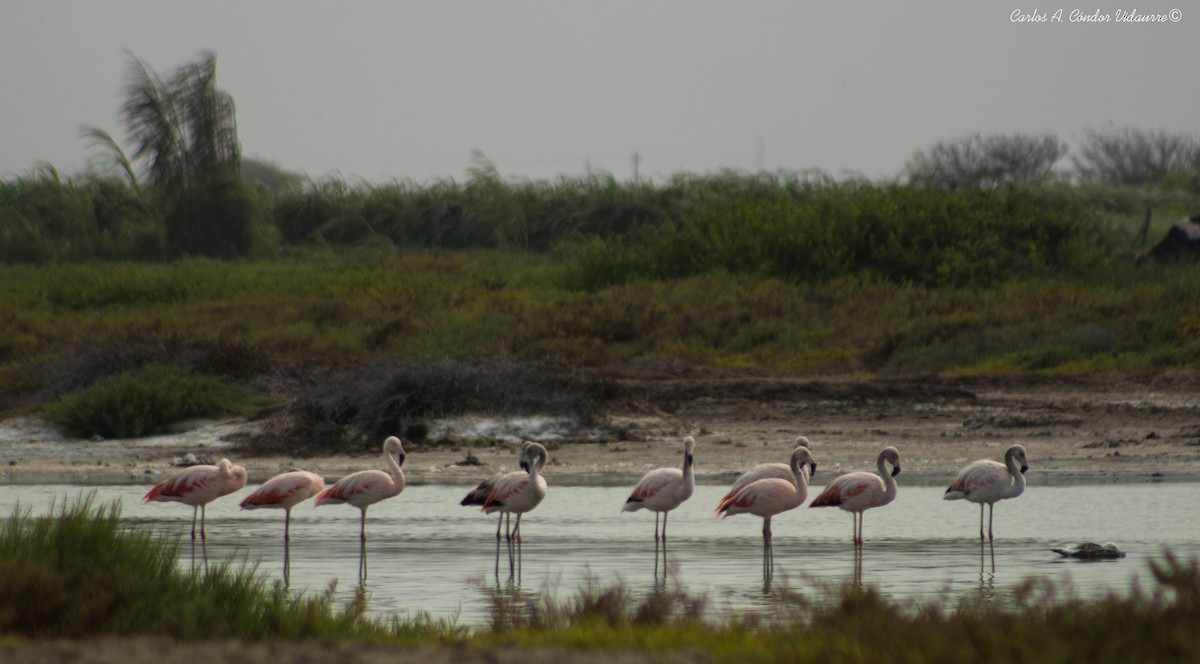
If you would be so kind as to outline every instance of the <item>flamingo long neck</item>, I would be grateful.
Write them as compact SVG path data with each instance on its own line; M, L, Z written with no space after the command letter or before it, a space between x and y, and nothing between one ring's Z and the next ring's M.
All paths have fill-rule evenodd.
M807 497L808 480L808 470L800 455L794 453L790 460L791 471L796 479L795 485L796 489L796 498L797 504L804 502Z
M1013 483L1006 492L1006 497L1016 497L1022 494L1025 488L1025 478L1019 467L1015 457L1015 451L1009 450L1005 456L1005 463L1009 473L1013 478Z
M390 449L384 451L385 463L387 467L387 471L393 480L394 495L400 493L405 487L406 483L406 479L400 464L397 460L397 458Z
M897 497L898 487L896 481L886 466L886 457L882 452L877 459L877 470L883 481L885 486L885 492L883 498L883 504L889 503Z
M682 471L683 481L679 489L679 493L685 499L691 496L694 490L694 458L693 453L685 450Z

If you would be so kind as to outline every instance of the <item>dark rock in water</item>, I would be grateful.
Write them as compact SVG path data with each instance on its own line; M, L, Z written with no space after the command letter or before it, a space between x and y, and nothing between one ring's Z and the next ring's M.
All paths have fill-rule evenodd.
M1050 549L1064 557L1092 560L1125 558L1127 554L1122 551L1113 543L1106 543L1102 545L1090 542L1085 542L1080 544L1062 549L1056 548Z
M1164 239L1155 246L1143 259L1164 262L1187 258L1194 259L1200 259L1200 222L1200 214L1190 218L1177 221L1168 232Z

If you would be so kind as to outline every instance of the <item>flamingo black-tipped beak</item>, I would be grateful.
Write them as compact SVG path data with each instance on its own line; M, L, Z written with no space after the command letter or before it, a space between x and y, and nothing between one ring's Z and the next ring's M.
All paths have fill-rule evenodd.
M694 465L694 455L690 454L685 455L685 462L687 466L690 466Z
M397 465L402 467L406 458L406 454L402 453L397 455Z
M1027 465L1023 465L1020 469L1021 474L1025 474L1028 470L1028 466Z
M901 468L899 465L895 465L892 470L891 475L894 477L901 473Z
M810 478L814 476L816 471L817 465L815 462L811 462L813 463L810 463Z
M526 472L530 472L530 463L526 460L521 460L519 464L521 469Z

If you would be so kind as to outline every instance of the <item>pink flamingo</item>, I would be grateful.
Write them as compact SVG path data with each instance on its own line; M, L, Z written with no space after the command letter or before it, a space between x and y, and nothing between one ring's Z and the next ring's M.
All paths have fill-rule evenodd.
M878 474L864 471L843 474L830 483L810 504L810 508L836 506L852 513L853 519L852 527L855 548L863 546L862 523L865 510L886 505L892 502L897 494L897 485L894 478L901 470L899 453L897 449L889 446L883 449L878 456L877 465ZM885 463L889 463L893 466L890 475L886 470Z
M677 507L692 496L694 489L694 452L696 443L693 437L689 436L684 440L684 455L682 468L660 468L647 472L636 485L621 511L632 512L645 508L655 512L656 521L655 530L655 540L659 542L659 514L662 514L661 541L666 541L666 523L669 512Z
M806 498L810 473L815 473L816 464L808 447L796 447L791 456L789 466L791 478L767 477L750 482L730 490L719 502L715 511L719 517L747 513L763 517L763 532L764 547L769 547L773 536L770 525L772 516L791 510L802 505Z
M537 443L530 443L523 447L521 465L528 468L528 472L516 471L496 476L482 483L461 501L461 505L481 505L484 512L490 514L499 512L503 518L506 514L517 514L516 524L511 533L506 535L507 539L521 542L520 527L522 515L536 508L546 496L547 484L541 472L548 459L548 453L545 447ZM500 537L500 526L498 522L497 541Z
M750 483L760 479L773 478L785 479L794 483L796 477L789 464L780 462L761 463L738 476L730 490L731 493ZM803 447L808 448L811 452L812 446L809 440L804 436L799 436L794 441L794 448Z
M143 498L143 502L180 502L193 506L193 517L191 537L194 542L196 535L196 523L197 511L200 515L200 532L202 541L206 539L205 524L206 504L217 498L237 491L243 488L247 481L247 472L244 467L234 464L227 459L223 459L216 465L197 465L189 467L153 487Z
M985 503L989 509L987 539L994 539L992 529L992 515L996 501L1020 496L1025 488L1024 474L1028 469L1026 450L1022 445L1013 445L1005 452L1003 464L990 460L978 460L961 469L955 480L945 492L944 499L949 500L965 499L980 505L980 540L984 540L983 521L983 510Z
M390 435L383 444L383 457L388 472L373 469L355 472L343 478L317 495L313 507L318 507L324 504L348 504L360 509L360 542L366 543L365 526L366 513L369 506L399 494L405 489L405 477L401 468L406 455L400 439Z
M505 473L499 473L483 481L467 494L460 502L461 506L476 505L482 506L487 498L492 492L497 482L507 474ZM522 471L512 471L518 478L526 476L529 470L529 463L527 457L527 450L532 443L528 441L523 441L520 446L519 463ZM511 525L511 513L501 512L498 518L496 537L498 542L500 538L500 533L503 526L506 539L511 539L509 532ZM508 526L504 527L506 517L509 519Z
M290 541L290 512L295 505L316 495L324 489L325 483L321 476L311 472L298 470L277 474L240 502L241 509L248 510L263 508L280 508L285 510L285 542Z

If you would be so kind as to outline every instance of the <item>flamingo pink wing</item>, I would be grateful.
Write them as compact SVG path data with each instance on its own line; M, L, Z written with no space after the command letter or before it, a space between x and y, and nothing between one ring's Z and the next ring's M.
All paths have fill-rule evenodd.
M219 477L221 471L215 466L205 465L191 467L160 483L151 489L142 499L146 502L150 502L159 496L174 497L183 497L207 486Z

